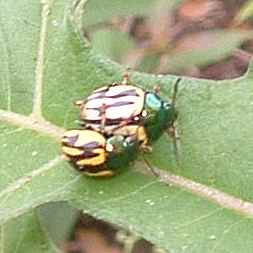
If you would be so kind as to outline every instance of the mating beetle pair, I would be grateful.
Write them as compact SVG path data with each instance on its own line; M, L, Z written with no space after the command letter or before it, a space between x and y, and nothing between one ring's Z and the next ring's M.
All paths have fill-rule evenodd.
M114 174L113 170L134 159L139 150L150 150L149 144L160 136L164 130L171 126L176 118L176 114L174 104L162 100L157 91L146 91L130 84L128 74L125 74L122 82L118 83L114 83L95 90L92 94L85 99L76 101L76 105L80 106L80 116L82 129L68 130L64 135L62 139L63 151L65 155L78 170L82 171L91 176L110 176Z

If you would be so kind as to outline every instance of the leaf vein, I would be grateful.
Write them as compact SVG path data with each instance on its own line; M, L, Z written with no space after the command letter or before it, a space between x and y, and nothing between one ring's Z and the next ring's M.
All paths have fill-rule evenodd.
M175 175L167 171L161 170L155 167L151 167L153 172L163 183L170 185L172 184L179 188L184 189L198 196L202 197L219 205L223 208L234 210L234 211L245 215L253 218L253 203L251 202L245 201L241 199L228 194L212 187L204 185L200 183L193 181L182 176ZM147 174L147 170L139 169L141 173Z
M38 199L33 200L33 203L26 203L22 206L15 210L15 212L7 217L1 218L1 214L0 217L0 224L2 224L6 223L9 219L16 218L20 216L29 210L33 209L37 207L41 204L43 203L47 203L53 201L55 201L55 199L51 198L53 196L54 198L56 194L57 198L56 202L57 201L59 201L68 200L65 198L61 198L61 195L57 195L60 193L62 194L66 192L62 192L65 190L74 183L78 181L80 179L81 175L78 176L74 177L73 179L66 183L64 185L52 192L50 192L37 198ZM5 211L4 209L4 213L9 213L10 210L6 209ZM47 199L47 201L42 201L45 199Z
M237 222L235 222L228 226L227 229L225 229L223 233L216 242L216 244L214 246L210 251L210 253L215 252L216 252L216 250L222 243L225 237L234 227L235 226L242 223L243 221L244 223L244 219L242 219Z
M37 56L37 60L35 72L35 87L33 103L33 110L32 114L35 118L40 119L42 118L42 109L41 111L42 103L42 95L43 77L44 63L45 47L47 36L48 17L49 15L49 2L46 0L41 0L42 7L41 16L41 25L38 50Z
M6 51L7 59L5 62L6 63L7 71L6 79L7 91L7 110L10 111L11 111L11 93L12 95L10 80L10 74L11 72L10 67L9 60L11 53L10 55L10 50L8 46L8 41L7 43L5 38L3 41L3 44ZM1 33L4 39L6 36L6 35L3 29L3 25L1 21L0 29Z
M0 110L0 121L4 121L11 124L16 125L21 127L38 131L39 133L43 133L53 137L59 140L63 134L65 130L62 128L56 126L49 122L42 119L41 120L37 120L31 117L21 115L16 113Z
M6 188L0 192L0 199L18 190L23 187L33 179L33 178L38 176L41 175L47 171L51 169L56 165L63 160L62 157L63 156L59 156L54 159L41 166L41 167L31 172L30 174L20 178Z

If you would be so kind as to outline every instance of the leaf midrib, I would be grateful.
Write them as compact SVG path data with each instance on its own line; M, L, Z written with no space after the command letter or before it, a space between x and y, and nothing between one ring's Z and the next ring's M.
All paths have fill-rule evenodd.
M48 18L49 14L49 8L50 8L48 0L41 0L42 9L41 12L41 24L38 48L36 65L35 74L35 86L33 102L33 107L32 116L37 119L43 119L42 114L42 109L41 111L42 105L42 94L43 78L44 62L45 54L45 50L47 35Z
M37 169L32 171L31 173L25 176L15 180L14 183L9 184L4 190L0 191L0 198L1 198L5 195L12 193L23 187L28 183L33 180L33 178L41 175L55 166L63 160L62 157L63 156L57 156L57 157L47 162Z

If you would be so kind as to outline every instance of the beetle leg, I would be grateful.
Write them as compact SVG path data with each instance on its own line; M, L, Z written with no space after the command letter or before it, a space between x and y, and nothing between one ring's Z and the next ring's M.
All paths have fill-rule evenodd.
M133 121L132 118L132 116L130 116L130 118L126 120L123 120L123 121L119 123L119 125L109 131L108 130L108 135L110 135L115 131L129 124Z
M127 68L124 74L123 75L123 79L121 83L121 84L125 85L129 85L130 83L129 78L130 80L129 75L130 68Z
M159 175L159 174L151 164L145 156L144 154L142 157L144 161L147 166L149 171L155 176L158 177Z
M152 153L152 146L143 144L142 144L140 146L141 151L145 152L146 153Z
M130 119L126 120L125 120L120 123L115 129L112 130L114 130L118 129L129 124L131 121Z
M179 162L180 148L180 136L177 129L176 124L176 122L174 122L172 126L169 128L168 128L167 132L170 137L172 137L173 141L173 144L174 154L177 162Z
M180 141L180 137L176 126L176 122L173 122L172 126L170 126L167 130L168 135L172 138L178 141L179 139Z
M67 161L71 161L71 160L67 155L63 154L63 159Z
M156 85L155 84L154 89L155 94L159 96L161 91L161 89L160 85Z
M106 104L103 103L101 109L100 107L101 119L100 129L102 133L105 131L106 121Z
M144 127L143 126L139 126L141 127L138 127L137 132L137 138L140 143L141 143L140 146L140 150L141 150L148 153L152 152L152 148L149 144L148 146L148 138Z
M85 102L84 100L78 100L74 102L74 105L81 107Z

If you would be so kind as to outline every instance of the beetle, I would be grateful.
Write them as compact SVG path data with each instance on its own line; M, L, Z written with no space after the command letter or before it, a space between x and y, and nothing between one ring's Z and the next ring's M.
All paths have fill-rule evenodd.
M81 126L87 127L107 135L112 135L115 129L121 129L122 126L129 125L139 125L144 127L149 143L157 139L162 134L164 130L173 125L177 115L173 101L165 101L161 98L157 89L154 91L147 91L134 85L129 82L129 76L127 72L123 77L122 81L118 83L113 83L95 90L85 99L76 101L75 104L79 106L80 112ZM141 147L148 147L145 144Z
M126 165L135 158L140 145L141 145L147 141L145 130L142 126L134 125L130 126L124 126L119 129L115 129L114 133L110 136L106 136L96 131L89 129L77 129L67 130L62 137L62 150L65 156L76 169L83 172L87 175L91 176L104 177L113 176L115 170Z

